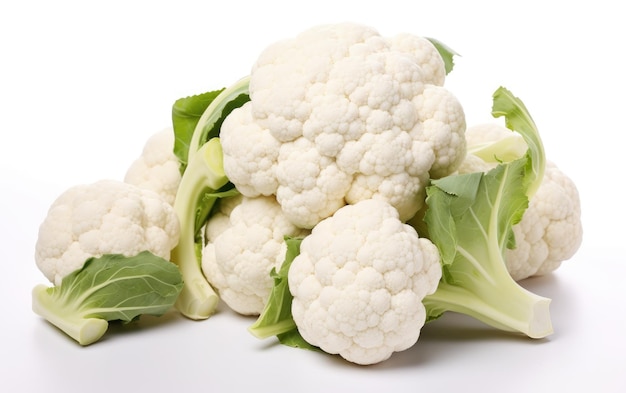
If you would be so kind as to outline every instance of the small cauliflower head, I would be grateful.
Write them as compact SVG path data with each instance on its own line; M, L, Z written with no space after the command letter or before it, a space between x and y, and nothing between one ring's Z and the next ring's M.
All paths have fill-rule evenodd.
M62 193L53 203L39 229L38 237L35 247L35 260L38 267L47 278L56 285L60 284L63 277L80 268L88 258L101 256L105 254L122 254L126 256L133 256L143 251L149 251L158 256L169 260L171 251L178 242L180 230L178 218L172 206L156 193L122 182L111 180L102 180L95 183L75 186Z
M529 206L522 219L513 229L516 241L516 248L508 250L505 256L506 266L514 280L520 280L533 276L545 275L555 270L565 261L574 256L582 242L581 204L578 191L574 182L553 163L548 161L542 183L531 200Z
M395 352L407 349L416 343L426 316L422 299L435 291L442 274L437 247L428 240L419 237L413 228L400 221L397 210L384 201L371 199L342 207L332 217L322 220L301 243L300 253L293 261L288 274L289 289L293 296L292 315L299 332L307 342L331 354L338 354L349 361L360 364L373 364L386 360Z
M174 153L174 140L175 136L172 127L161 130L151 136L146 142L141 154L131 165L128 169L125 175L124 181L142 188L148 189L154 191L160 195L169 203L173 205L181 177L179 160Z
M207 243L202 252L202 270L209 283L218 291L223 302L236 312L245 315L259 315L263 310L270 294L273 283L270 273L273 268L279 269L285 259L286 249L285 236L303 236L309 232L295 226L287 219L273 196L261 196L255 198L239 197L223 201L218 212L208 221L205 232Z
M423 204L426 185L430 178L444 176L456 170L465 155L465 119L462 107L454 95L442 86L445 78L445 64L433 44L424 38L408 34L388 38L365 26L346 23L318 26L303 32L293 39L277 42L264 50L253 67L250 78L250 101L230 114L223 123L220 134L224 155L224 169L229 178L243 194L249 197L274 194L289 219L299 227L311 228L343 206L368 199L382 199L398 209L402 221L412 217Z
M518 281L529 277L547 274L557 269L563 261L570 259L578 250L582 242L581 204L578 191L574 182L551 161L547 161L542 183L530 201L521 221L513 227L516 244L515 249L506 249L505 260L507 268L512 277ZM479 171L487 171L496 166L499 160L507 162L521 157L527 151L527 145L520 135L499 124L486 123L468 127L466 132L468 155L459 168L459 173L469 173Z

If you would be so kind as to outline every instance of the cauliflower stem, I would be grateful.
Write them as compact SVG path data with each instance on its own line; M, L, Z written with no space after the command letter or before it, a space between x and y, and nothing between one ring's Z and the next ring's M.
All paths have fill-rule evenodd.
M424 299L430 321L447 311L454 311L469 315L490 325L503 330L521 332L532 338L542 338L552 333L549 309L550 299L539 296L524 289L509 275L504 258L506 249L515 247L515 242L512 227L521 220L530 196L542 181L545 164L545 156L536 126L522 102L505 89L500 87L494 94L493 113L495 117L505 116L507 127L520 133L526 141L529 148L525 156L509 163L499 165L487 173L479 172L448 177L433 181L427 192L427 210L425 218L431 240L437 245L440 251L444 273L436 292Z
M190 140L187 158L189 162L192 161L194 156L203 143L211 138L219 135L219 130L224 119L232 110L242 105L249 100L249 85L250 77L248 76L240 80L234 84L222 90L210 103L198 120Z
M203 241L201 230L209 216L215 201L219 198L237 193L224 172L222 147L219 138L219 131L224 118L233 110L249 100L248 92L249 78L244 78L231 86L224 89L178 100L173 107L173 126L176 139L174 151L180 162L182 176L174 203L174 208L180 220L181 230L179 243L172 252L172 260L179 265L185 281L185 285L176 306L183 315L191 319L206 319L215 312L219 298L203 274L201 266Z
M201 94L180 98L172 105L172 122L175 138L173 153L179 162L181 175L186 167L201 146L210 139L219 135L221 126L225 118L234 110L250 100L248 91L249 85L249 78L242 78L230 87L206 92Z
M89 345L101 339L108 329L108 321L98 318L87 318L80 314L73 311L71 305L65 304L58 304L53 296L51 296L49 290L51 288L43 284L39 284L32 290L33 307L33 311L47 320L81 345Z
M224 173L222 163L222 152L219 138L212 138L200 148L189 163L182 177L178 192L174 204L174 208L179 218L181 227L179 244L172 250L171 256L172 261L180 267L185 285L175 305L183 315L191 319L206 319L215 312L219 298L217 294L207 281L201 270L201 253L202 239L201 228L206 216L215 202L220 196L221 189L228 184L228 179Z
M549 311L550 300L529 292L515 282L508 272L503 255L511 234L510 230L519 209L524 209L527 202L525 197L507 201L504 190L512 191L525 163L521 160L509 165L499 166L484 177L478 173L459 175L456 184L450 185L443 181L435 184L429 191L429 211L425 214L431 238L440 248L443 262L444 275L435 293L425 298L424 303L432 320L447 310L466 314L502 330L521 332L532 338L542 338L552 333ZM494 189L488 185L499 183L499 187Z

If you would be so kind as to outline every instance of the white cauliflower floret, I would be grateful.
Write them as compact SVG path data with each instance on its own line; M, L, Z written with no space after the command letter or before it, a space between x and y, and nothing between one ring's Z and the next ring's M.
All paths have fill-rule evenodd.
M180 183L181 177L179 160L174 153L174 140L175 136L172 128L166 128L151 136L147 141L143 149L141 156L134 161L128 169L124 179L125 182L136 186L154 191L160 195L169 203L173 205L178 187Z
M570 259L578 250L582 242L581 206L578 191L573 181L567 176L553 163L547 162L543 181L531 201L521 221L513 227L516 241L516 248L507 250L505 257L507 268L515 280L519 280L529 277L547 274L557 269L563 261Z
M243 110L234 110L226 119L227 125L222 125L222 130L236 127L236 136L224 138L221 130L221 142L223 151L229 151L223 158L225 168L229 168L227 175L231 176L237 180L237 188L242 194L252 197L262 195L268 196L274 194L278 185L275 174L275 164L277 160L280 144L276 139L272 137L268 130L262 128L254 122L250 111L244 109L251 104L246 103ZM250 158L244 160L240 158L249 156Z
M295 38L275 43L261 53L251 72L249 88L251 101L231 113L223 123L220 134L224 153L224 169L229 178L243 194L249 197L274 194L289 219L299 227L310 228L344 205L372 198L387 201L399 211L402 221L412 217L422 205L429 177L442 177L456 170L465 155L465 117L459 101L442 86L445 76L444 63L434 46L427 39L407 34L387 39L368 27L349 24L319 26L303 32Z
M580 198L574 182L551 161L547 161L543 180L537 191L530 201L521 221L513 227L516 244L516 248L506 250L505 257L506 266L512 277L517 281L533 276L543 275L556 270L562 263L574 255L582 243L582 230ZM506 162L521 157L527 151L527 145L520 135L499 124L486 123L469 127L466 132L468 155L457 171L461 173L469 173L479 171L488 171L497 165L499 160Z
M417 341L426 316L422 299L435 291L442 273L437 248L427 239L418 237L414 229L399 220L397 210L387 203L379 200L367 200L340 208L333 216L321 221L301 243L300 253L292 262L288 275L289 290L293 296L292 315L300 333L307 342L331 354L338 354L355 364L372 364L386 360L394 352L408 349Z
M133 256L143 251L149 251L158 256L169 260L170 252L178 242L180 231L178 218L172 206L154 192L125 183L111 180L102 180L91 184L74 186L63 193L54 201L39 229L39 233L35 248L35 262L42 272L54 285L59 285L63 277L80 268L88 258L101 256L105 254L122 254L126 256Z
M211 242L224 231L230 227L230 215L235 207L241 204L243 196L240 194L220 199L215 203L214 211L211 215L210 220L206 223L204 231L205 240L205 244Z
M226 200L226 206L221 206L219 212L212 216L206 227L207 243L203 250L202 269L209 282L219 293L222 300L233 310L244 315L257 315L262 312L274 282L269 273L274 268L279 269L285 259L286 247L284 236L304 236L308 231L297 228L286 219L274 197L238 198Z
M446 73L443 60L436 48L426 39L407 33L401 33L389 39L392 50L404 53L405 55L414 55L414 62L420 65L424 72L425 83L440 86L444 85Z

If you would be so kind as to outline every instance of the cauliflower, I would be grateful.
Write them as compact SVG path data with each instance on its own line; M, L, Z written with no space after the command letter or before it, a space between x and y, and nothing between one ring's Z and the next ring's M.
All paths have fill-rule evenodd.
M262 312L273 285L270 271L274 268L279 269L285 258L286 247L284 236L304 236L309 232L296 227L286 219L274 197L263 197L249 198L240 196L226 199L220 201L220 210L212 216L206 227L207 243L202 254L202 269L209 282L219 293L222 300L233 310L244 315L258 315Z
M35 260L38 267L47 278L56 285L60 284L63 277L80 268L88 258L101 256L105 254L122 254L126 256L133 256L143 251L149 251L160 258L169 259L171 250L176 246L179 238L179 222L173 207L154 192L125 183L112 180L102 180L91 184L74 186L63 193L54 201L40 227L35 249Z
M515 248L506 250L505 260L508 271L515 280L521 280L533 276L546 274L553 271L575 254L582 242L581 206L578 191L573 181L552 162L547 161L542 182L530 201L521 221L513 227L516 244ZM520 157L526 152L527 146L520 135L499 124L486 123L469 127L466 132L468 155L458 170L461 173L484 172L496 166L500 160L507 162Z
M455 97L442 86L445 78L444 62L434 46L427 39L407 34L386 39L369 27L351 24L321 25L303 32L294 39L277 42L264 50L253 67L249 82L250 101L231 112L222 125L220 135L223 148L225 173L241 193L249 197L275 195L287 217L298 227L311 228L343 206L368 199L385 200L397 209L402 221L412 217L423 204L426 185L431 177L442 177L455 171L465 155L465 117L461 106Z
M405 350L416 343L426 316L422 299L435 291L442 273L437 248L427 239L419 238L414 229L399 220L397 210L384 201L371 199L341 208L332 217L322 220L301 243L300 253L292 262L288 275L289 289L293 296L292 311L293 319L302 337L309 343L331 354L338 354L349 361L360 364L372 364L388 359L393 352Z
M240 193L233 196L220 199L215 203L215 207L209 219L204 228L204 244L207 244L211 242L223 232L230 227L230 216L234 208L241 204L243 196Z
M135 160L128 169L124 179L125 182L147 189L155 191L160 195L169 203L173 205L181 177L179 160L174 153L174 133L171 127L162 130L151 136L147 141L140 157Z

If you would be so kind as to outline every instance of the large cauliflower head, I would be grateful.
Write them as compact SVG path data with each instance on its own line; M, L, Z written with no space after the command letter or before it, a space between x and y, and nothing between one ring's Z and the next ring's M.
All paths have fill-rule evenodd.
M39 229L39 233L35 248L35 260L38 267L48 279L56 285L60 284L63 277L80 268L88 258L109 254L122 254L126 256L133 256L143 251L149 251L158 256L169 260L171 251L178 243L180 232L179 222L173 207L155 192L113 180L102 180L95 183L75 186L62 193L53 203Z
M274 268L279 269L285 259L286 249L285 236L305 236L309 231L295 227L284 215L274 197L255 197L257 198L238 197L224 201L219 210L206 225L207 242L202 254L202 269L206 278L219 293L222 300L233 310L244 315L258 315L262 312L274 283L269 272Z
M442 177L454 171L465 156L465 120L462 108L456 98L442 86L445 78L444 62L436 49L427 39L405 33L388 39L369 27L351 24L337 24L314 27L289 40L278 42L263 51L252 69L250 83L250 101L230 114L223 123L221 133L225 173L243 194L250 197L275 194L287 217L297 226L310 228L344 205L371 198L385 200L398 210L402 220L412 217L423 203L425 186L430 177Z
M442 273L437 248L427 239L418 237L414 229L399 220L397 211L388 203L378 200L367 200L340 208L332 217L322 220L301 243L300 253L293 261L288 274L289 289L293 296L292 315L300 333L305 340L329 353L338 354L350 361L361 364L373 364L387 359L395 352L407 349L417 341L426 316L422 299L435 291Z
M508 271L515 280L521 280L532 276L543 275L556 270L562 262L571 258L578 250L582 242L581 204L579 194L574 182L551 161L547 161L544 176L541 184L532 198L520 222L513 227L516 244L515 249L506 249L505 260ZM521 157L527 151L527 145L521 136L502 125L494 123L486 123L468 127L466 132L468 155L458 169L458 173L469 173L479 171L488 171L497 165L500 160L505 162Z

